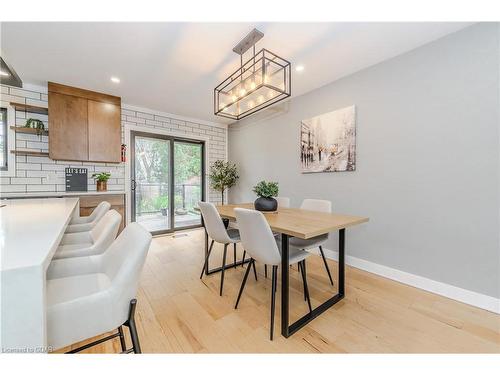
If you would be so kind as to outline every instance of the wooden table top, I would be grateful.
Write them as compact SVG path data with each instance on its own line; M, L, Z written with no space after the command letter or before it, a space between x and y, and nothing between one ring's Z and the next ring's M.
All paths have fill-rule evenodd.
M280 208L277 212L267 213L263 212L270 226L273 231L304 239L308 239L314 237L337 230L363 223L369 220L367 217L362 217L331 213L324 213L296 208ZM222 205L217 205L216 207L221 217L234 220L236 219L235 215L234 208L241 208L254 209L253 203L242 203L244 204Z

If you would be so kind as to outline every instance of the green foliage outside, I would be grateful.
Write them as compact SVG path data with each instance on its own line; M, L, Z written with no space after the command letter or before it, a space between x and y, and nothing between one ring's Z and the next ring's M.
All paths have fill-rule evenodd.
M164 208L169 208L168 188L170 179L169 161L170 157L170 145L168 141L137 137L136 142L135 162L136 166L136 183L141 192L141 198L136 200L137 212L157 212ZM174 142L174 158L175 162L174 177L174 209L183 209L183 184L185 193L184 207L187 211L195 213L194 207L201 198L202 152L202 145L178 142Z
M272 182L260 181L253 189L253 191L257 196L267 198L274 197L278 196L279 189L278 184L278 182Z

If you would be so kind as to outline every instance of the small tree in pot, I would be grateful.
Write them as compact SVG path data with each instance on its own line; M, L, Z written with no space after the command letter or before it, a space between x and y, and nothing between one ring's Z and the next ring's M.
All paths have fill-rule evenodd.
M255 209L261 211L277 211L277 201L273 197L277 196L279 191L278 182L272 182L260 181L253 189L253 191L259 198L256 199L254 203Z
M209 177L212 188L220 192L221 192L222 204L224 204L224 191L229 188L235 185L239 177L236 165L222 160L217 160L211 167Z

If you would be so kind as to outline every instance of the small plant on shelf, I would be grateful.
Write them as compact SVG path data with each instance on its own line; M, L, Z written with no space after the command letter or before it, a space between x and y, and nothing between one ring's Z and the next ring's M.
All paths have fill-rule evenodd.
M44 124L41 120L30 118L26 121L26 123L24 127L27 128L36 129L37 135L39 135L40 136L45 129L45 125Z
M97 189L97 191L106 191L107 189L107 182L111 176L112 175L108 172L103 172L99 173L96 173L92 174L92 178L96 181Z
M277 201L273 198L278 195L279 189L278 182L272 182L260 181L253 189L253 191L258 197L254 203L255 209L261 211L277 211Z

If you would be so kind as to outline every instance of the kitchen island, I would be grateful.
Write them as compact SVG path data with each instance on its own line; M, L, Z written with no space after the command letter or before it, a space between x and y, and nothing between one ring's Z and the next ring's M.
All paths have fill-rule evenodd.
M2 352L46 352L50 349L46 347L46 297L45 293L46 279L46 271L69 222L74 215L78 215L79 207L79 198L47 198L45 199L14 199L1 201L0 216L0 245L1 249L0 266L1 273L0 284L1 295L0 304L0 347Z

